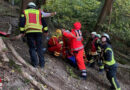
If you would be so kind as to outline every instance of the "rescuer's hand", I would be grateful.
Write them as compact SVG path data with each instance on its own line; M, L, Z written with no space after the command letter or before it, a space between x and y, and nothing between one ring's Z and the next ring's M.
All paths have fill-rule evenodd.
M51 17L52 16L56 15L56 12L52 12L54 13L51 13Z
M43 34L47 37L48 35L47 31L46 33Z

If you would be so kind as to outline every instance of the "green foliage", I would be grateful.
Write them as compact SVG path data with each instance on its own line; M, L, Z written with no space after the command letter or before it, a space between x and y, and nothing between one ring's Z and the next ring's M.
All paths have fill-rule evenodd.
M55 27L60 28L62 28L71 29L74 22L76 21L80 21L82 24L82 30L93 31L94 31L93 29L97 21L97 19L99 15L104 4L104 0L47 0L46 5L41 7L44 8L44 11L51 12L57 11L57 15L51 19ZM109 32L109 34L112 35L116 36L126 41L128 47L129 45L130 47L130 43L127 42L130 42L130 0L115 0L114 4L113 5L113 9L111 17L111 23L112 24L108 25L109 17L107 17L106 23L102 24L103 31L102 29L101 32ZM109 28L109 31L108 30Z
M106 21L102 26L104 29L105 30L109 29L109 33L115 36L116 37L120 38L126 42L128 47L129 45L130 47L130 43L127 42L130 42L130 0L117 0L114 2L112 14L110 17L111 17L111 23L109 26L108 23L109 16Z
M44 11L52 12L56 11L57 13L57 15L56 16L52 18L52 21L55 26L59 28L59 27L62 28L71 29L74 22L76 21L80 21L82 24L82 29L84 30L88 29L86 30L92 30L92 28L93 28L95 24L99 13L101 2L96 0L47 0L46 5L41 8L44 8Z

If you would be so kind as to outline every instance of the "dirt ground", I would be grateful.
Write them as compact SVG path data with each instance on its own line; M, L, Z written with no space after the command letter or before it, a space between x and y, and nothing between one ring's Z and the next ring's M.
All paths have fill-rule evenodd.
M82 80L79 76L78 78L78 73L77 69L74 68L67 63L67 62L60 58L56 58L48 54L44 54L46 63L44 69L40 69L40 67L38 67L39 70L43 76L44 77L50 82L60 90L109 90L109 87L110 85L107 79L106 80L105 72L101 74L98 72L97 68L87 68L88 76L87 80ZM118 68L117 75L118 80L122 89L123 90L129 90L130 86L130 70L125 69L121 68ZM19 54L29 63L30 63L30 60L28 50L27 44L22 42L20 39L19 41L15 41L11 42ZM73 75L74 73L76 76ZM7 40L6 40L7 42L9 41ZM23 90L22 88L21 90ZM72 73L73 71L73 74Z
M87 80L82 80L78 75L79 73L77 69L71 66L64 60L60 58L56 58L51 55L50 56L47 52L45 55L44 53L45 61L45 65L44 69L41 69L39 66L38 69L42 76L46 78L48 82L49 82L56 87L57 87L57 90L109 90L109 87L110 85L107 79L106 78L105 72L101 73L98 72L97 68L88 68L87 66L87 73L88 75ZM10 65L6 63L4 64L5 68L0 68L0 77L4 79L3 86L3 90L37 90L30 82L21 76L20 71L19 73L17 69L14 69L18 67L12 66L10 66ZM16 50L26 61L26 62L30 63L30 59L28 51L28 47L26 43L25 43L21 40L13 41L9 41L8 38L4 38L4 41L8 43L11 43ZM119 82L122 89L123 90L130 90L130 69L118 68L117 74L117 78ZM10 22L13 27L13 35L16 34L16 33L18 29L18 17L2 16L0 16L0 22ZM17 62L17 60L11 57L11 55L9 51L8 53L8 57L14 61ZM27 72L28 70L28 69L21 66L19 67L26 69Z

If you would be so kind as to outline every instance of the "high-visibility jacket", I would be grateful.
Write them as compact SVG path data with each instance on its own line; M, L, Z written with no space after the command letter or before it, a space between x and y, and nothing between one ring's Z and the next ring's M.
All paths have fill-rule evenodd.
M50 46L54 46L58 44L63 44L62 37L53 36L49 39L48 44Z
M36 32L41 33L42 33L42 30L43 28L45 33L48 32L48 28L43 18L43 15L41 14L41 10L33 9L27 9L25 10L24 11L21 15L20 20L20 33L36 33L34 32L38 33Z
M56 36L54 36L50 38L48 42L48 51L53 52L54 52L55 57L56 56L59 56L62 49L62 44L61 44Z
M49 39L48 44L50 46L54 46L58 44L59 42L57 37L55 36L53 36Z
M116 64L116 62L114 58L114 54L112 49L110 45L108 44L107 44L103 46L104 50L104 54L103 55L104 59L103 64L104 62L105 66L111 66Z
M32 9L26 9L25 11L24 9L24 13L26 18L25 28L24 28L26 32L27 33L38 32L42 32L42 28L41 17L41 11L40 10Z
M68 32L64 31L63 34L65 37L69 38L71 43L70 46L71 50L74 51L78 51L84 48L83 44L82 43L83 39L81 30L79 29L81 29L81 25L80 22L75 22L74 25L74 29L71 30L71 32Z
M83 44L82 43L83 39L82 34L80 30L72 29L72 31L70 32L65 32L64 30L63 35L68 38L69 38L71 43L70 46L71 50L74 51L78 51L84 48Z

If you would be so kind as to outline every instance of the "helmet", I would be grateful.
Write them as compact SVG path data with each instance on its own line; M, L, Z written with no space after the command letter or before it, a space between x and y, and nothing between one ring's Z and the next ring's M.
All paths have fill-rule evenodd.
M62 31L59 29L56 30L56 35L59 36L63 35L62 34Z
M81 23L80 22L76 22L73 24L75 29L77 30L81 29Z
M36 7L36 4L33 2L29 2L28 5L28 7Z
M106 33L104 33L103 32L102 37L106 37L109 41L110 40L110 36Z
M100 34L96 34L97 37L101 38L101 35Z
M91 34L96 35L98 33L95 32L91 32Z

